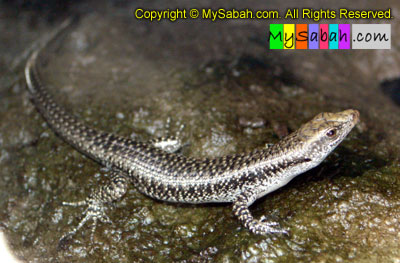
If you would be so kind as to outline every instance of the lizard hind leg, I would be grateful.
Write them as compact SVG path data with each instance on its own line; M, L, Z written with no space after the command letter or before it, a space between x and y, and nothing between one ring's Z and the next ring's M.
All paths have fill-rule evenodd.
M162 137L150 140L149 142L152 146L162 150L170 153L174 153L180 150L183 146L183 145L180 139L175 137L170 136L168 137Z
M171 128L170 127L171 119L169 118L168 117L166 126L167 132L167 136L154 139L150 140L148 143L152 145L152 146L167 152L172 153L179 152L177 151L181 150L184 145L180 137L181 137L182 132L185 127L184 124L179 125L179 129L178 130L175 134L171 136L170 133Z
M59 241L59 248L64 247L66 242L74 235L90 220L92 220L91 238L92 242L94 234L98 221L105 223L112 223L112 222L106 213L107 204L117 200L123 197L126 192L128 187L129 181L128 177L124 175L118 171L112 171L110 179L108 183L97 188L93 190L89 196L84 200L76 202L63 202L62 205L77 207L80 206L88 206L83 213L83 217L80 221L79 224L70 231L62 236Z

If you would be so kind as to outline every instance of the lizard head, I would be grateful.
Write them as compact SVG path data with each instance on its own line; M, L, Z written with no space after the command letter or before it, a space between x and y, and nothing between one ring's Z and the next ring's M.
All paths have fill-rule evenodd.
M333 113L321 113L315 116L313 119L301 126L297 132L295 132L296 136L303 148L304 157L309 159L316 165L325 159L327 155L335 149L339 145L352 129L359 121L359 112L356 110L350 109L341 112Z

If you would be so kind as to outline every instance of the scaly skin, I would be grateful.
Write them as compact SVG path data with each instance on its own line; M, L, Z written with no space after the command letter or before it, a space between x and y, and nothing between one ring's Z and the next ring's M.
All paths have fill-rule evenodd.
M65 23L43 43L41 48L33 53L27 63L25 70L27 86L34 104L54 132L79 151L100 163L113 168L113 175L109 184L94 190L85 201L63 204L70 205L87 205L84 218L79 225L61 239L72 236L91 218L96 225L97 220L110 221L104 212L105 204L121 198L126 193L129 183L133 183L141 193L156 199L171 202L190 203L233 202L233 212L247 229L256 234L287 233L284 229L278 228L276 222L264 222L253 218L248 207L257 199L285 185L296 176L320 164L326 157L347 135L359 120L359 112L351 109L336 113L321 113L303 125L299 129L271 147L255 150L249 153L239 154L210 159L196 159L180 155L174 152L180 147L180 139L164 138L147 142L140 142L91 128L66 112L62 107L56 104L42 83L36 66L36 62L43 47L69 24Z

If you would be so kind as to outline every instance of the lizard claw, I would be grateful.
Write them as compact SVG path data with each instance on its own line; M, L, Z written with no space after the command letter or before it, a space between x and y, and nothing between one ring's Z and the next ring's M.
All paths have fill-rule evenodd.
M269 219L266 216L262 215L259 220L261 222L264 224L265 224L272 227L275 226L280 226L280 224L278 222L274 221L267 220Z
M289 236L289 232L290 233L288 229L284 228L271 228L271 233L275 233L280 234L287 236Z
M264 235L275 234L282 234L287 236L289 235L289 231L288 230L284 228L270 226L272 225L276 226L277 223L275 222L271 222L274 224L270 224L270 222L258 222L254 221L250 227L250 231L251 229L253 233L258 234Z

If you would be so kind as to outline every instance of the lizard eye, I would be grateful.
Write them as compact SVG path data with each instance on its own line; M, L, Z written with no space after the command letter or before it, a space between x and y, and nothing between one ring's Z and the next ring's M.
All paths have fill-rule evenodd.
M336 135L336 130L334 129L329 130L326 134L327 136L332 138L333 137Z

